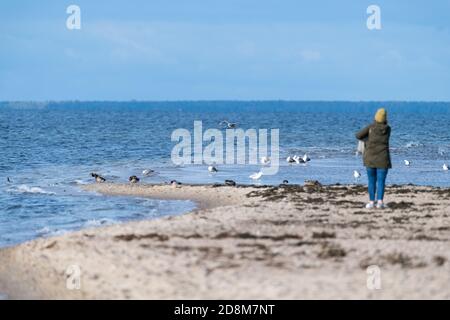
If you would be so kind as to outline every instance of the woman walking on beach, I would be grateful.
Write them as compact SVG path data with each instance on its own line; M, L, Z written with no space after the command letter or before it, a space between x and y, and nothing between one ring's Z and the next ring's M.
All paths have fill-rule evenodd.
M389 147L389 141L391 132L391 128L387 123L387 113L385 109L381 108L376 113L374 122L357 133L356 134L356 138L365 141L365 148L363 156L363 160L364 164L367 169L368 181L368 189L370 202L366 206L368 209L376 207L381 209L385 207L383 200L384 198L385 184L386 177L389 169L392 168ZM375 198L377 198L377 202L375 205Z

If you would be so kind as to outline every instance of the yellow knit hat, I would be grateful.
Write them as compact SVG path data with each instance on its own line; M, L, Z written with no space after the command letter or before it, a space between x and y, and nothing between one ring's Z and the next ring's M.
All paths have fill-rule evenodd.
M385 109L383 108L379 108L375 115L375 121L379 123L382 123L386 122L387 118L387 113Z

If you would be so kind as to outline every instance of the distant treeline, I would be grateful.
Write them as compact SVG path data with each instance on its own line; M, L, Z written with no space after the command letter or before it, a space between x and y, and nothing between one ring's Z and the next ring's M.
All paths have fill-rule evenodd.
M328 101L283 101L278 101L66 101L58 102L54 101L42 102L30 102L10 101L0 102L0 108L29 109L101 109L114 110L147 109L158 111L184 111L207 112L320 112L372 112L381 107L385 107L391 112L438 113L450 113L450 102L400 102L396 101L364 102Z

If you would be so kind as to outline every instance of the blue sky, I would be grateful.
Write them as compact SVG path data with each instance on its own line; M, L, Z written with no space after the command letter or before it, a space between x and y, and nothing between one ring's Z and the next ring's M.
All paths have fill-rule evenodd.
M76 0L70 1L52 0L19 0L0 2L0 100L223 100L232 99L255 100L369 100L450 101L450 0L423 1L389 0L355 1L243 0L171 0L121 1ZM374 3L381 7L382 30L370 31L366 28L366 7ZM71 4L80 5L82 29L70 31L66 27L66 8Z

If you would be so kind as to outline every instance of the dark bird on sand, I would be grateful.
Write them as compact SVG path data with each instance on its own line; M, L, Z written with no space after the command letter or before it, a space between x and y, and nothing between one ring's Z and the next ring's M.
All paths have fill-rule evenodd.
M132 183L136 183L140 181L140 179L136 176L134 175L129 177L129 182Z
M171 180L170 183L172 186L177 186L181 185L181 182L179 182L176 180Z
M99 183L105 182L106 180L106 179L99 175L95 173L91 173L91 176L96 179L94 180Z
M225 185L230 186L236 186L236 182L232 180L225 180Z

